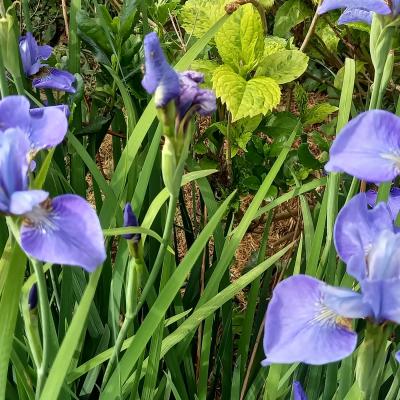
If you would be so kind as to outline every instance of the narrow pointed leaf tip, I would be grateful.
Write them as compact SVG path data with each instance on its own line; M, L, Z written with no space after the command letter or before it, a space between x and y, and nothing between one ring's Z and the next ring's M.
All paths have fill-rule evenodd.
M400 172L400 118L392 113L381 110L372 110L361 114L348 123L335 140L330 150L330 159L324 168L329 172L345 172L358 178L359 179L378 183L393 180Z
M266 314L264 342L265 359L262 365L268 365L272 363L287 363L302 362L310 364L319 365L340 360L348 356L354 351L357 341L357 335L352 331L350 322L345 315L340 315L325 303L326 299L337 308L352 315L363 315L364 313L360 295L347 290L334 288L327 290L328 286L322 282L310 277L302 275L297 275L282 281L275 289Z

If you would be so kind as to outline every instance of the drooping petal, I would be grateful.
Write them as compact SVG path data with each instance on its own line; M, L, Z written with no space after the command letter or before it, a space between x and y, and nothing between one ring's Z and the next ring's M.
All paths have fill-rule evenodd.
M392 181L400 172L400 118L389 112L381 110L372 110L361 114L347 124L340 134L335 140L330 150L330 159L324 168L329 172L345 172L365 181L379 182Z
M368 24L371 25L372 23L373 12L362 9L356 8L347 8L342 14L338 20L339 25L343 24L359 22L363 22Z
M293 396L294 400L308 400L308 398L305 393L302 386L301 386L300 382L296 381L294 382L293 383Z
M124 227L135 227L139 226L138 220L134 212L130 203L125 204L124 213ZM128 240L134 240L135 242L139 242L141 237L141 235L139 234L135 234L131 233L133 234L123 234L122 237Z
M10 203L9 212L14 215L23 215L31 211L35 207L42 203L47 199L49 194L47 192L40 190L27 190L25 191L20 191L14 192L11 196Z
M0 134L0 212L6 213L10 213L11 199L13 194L16 192L24 191L28 189L27 175L28 169L28 156L30 149L30 143L28 138L22 130L18 129L9 129Z
M360 282L362 292L364 299L364 301L369 303L373 311L373 317L377 323L381 323L385 321L392 321L398 324L400 323L400 278L394 278L392 279L374 280L366 279Z
M68 119L70 115L70 111L69 106L64 104L59 104L61 105L49 106L44 107L47 109L57 109L63 112L67 118ZM40 108L34 108L29 111L31 116L34 117L41 117L41 116L43 113L43 107L38 107Z
M39 77L34 78L32 82L33 87L40 89L50 89L67 92L68 93L74 93L77 91L73 85L75 81L75 76L67 71L64 71L53 68L47 68L47 70Z
M323 0L322 4L318 7L318 14L323 14L327 12L335 9L344 8L362 8L362 9L374 12L378 14L386 15L391 13L391 10L384 0Z
M339 256L347 265L347 272L359 280L364 279L366 272L366 265L365 261L373 243L378 237L381 231L386 230L394 231L393 220L390 211L385 203L381 203L372 210L368 210L367 198L364 193L360 193L352 198L340 211L335 222L334 233L334 240L336 249Z
M178 75L168 63L161 48L160 42L156 33L152 32L145 36L144 42L145 64L145 75L142 81L142 85L149 94L155 94L155 103L156 107L163 107L172 100L177 98L180 92L179 85L179 79Z
M35 209L27 215L21 227L21 244L26 253L39 260L52 263L79 266L90 272L103 263L106 257L102 232L98 218L95 212L87 201L77 195L61 195Z
M400 188L392 188L390 192L387 204L389 208L393 218L395 220L400 211ZM376 206L377 196L377 191L373 190L370 190L366 192L366 193L368 204L372 207Z
M30 113L31 119L30 139L33 148L37 150L57 146L64 138L68 130L68 121L65 112L58 107L42 107L44 108L35 109L36 111Z
M266 356L263 365L274 363L285 363L304 362L310 364L319 365L343 359L354 351L357 341L357 335L352 331L348 320L338 315L324 304L323 290L327 286L322 282L307 276L297 275L282 281L275 289L266 314L264 341L264 349ZM345 296L349 296L346 290Z

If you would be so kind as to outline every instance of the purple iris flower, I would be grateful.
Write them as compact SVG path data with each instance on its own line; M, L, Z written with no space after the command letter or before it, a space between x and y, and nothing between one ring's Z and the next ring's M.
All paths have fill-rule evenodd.
M144 40L145 62L145 75L142 81L142 85L148 93L154 94L156 107L164 107L172 100L176 101L179 117L181 120L188 111L197 112L201 115L210 115L216 108L216 99L214 93L209 90L201 89L198 84L204 81L203 74L193 71L188 71L178 74L168 63L162 50L157 34L153 32L147 35Z
M68 119L70 115L70 111L69 106L64 104L60 104L60 105L49 106L41 107L30 109L30 113L32 117L41 118L43 115L45 111L43 110L49 110L57 109L63 112L67 119Z
M308 400L308 399L300 383L301 382L296 381L294 382L293 383L293 396L294 400Z
M329 172L345 172L363 180L378 183L393 180L400 172L400 118L392 113L381 110L372 110L360 114L348 123L336 138L330 150L330 159L324 168Z
M46 45L42 46L38 45L36 41L31 32L27 32L26 36L20 37L19 42L19 49L22 61L23 69L26 75L29 76L34 75L39 72L40 68L44 65L40 63L42 60L46 60L50 57L53 50L51 46Z
M64 71L53 68L46 68L41 74L33 79L32 84L35 88L40 89L52 89L69 93L74 93L77 91L73 85L75 81L75 76L67 71Z
M12 128L19 128L28 136L31 143L31 150L36 151L42 149L57 146L64 138L68 129L68 123L65 112L66 112L65 106L61 109L58 107L50 107L38 108L30 110L30 105L28 100L23 96L9 96L0 101L0 137L5 130Z
M356 345L357 337L351 328L351 318L370 318L379 324L385 321L400 323L400 243L400 234L396 233L390 210L386 203L381 203L369 210L366 195L361 193L348 202L339 213L335 226L335 245L339 255L347 265L347 272L360 281L361 293L330 286L314 278L301 275L291 277L281 282L275 289L267 311L265 326L264 348L267 359L262 364L302 362L319 365L339 360L351 354Z
M126 227L138 227L139 225L138 220L134 212L130 203L126 203L124 210L124 222L123 226ZM134 243L138 243L140 241L141 237L140 233L135 234L133 233L131 234L123 234L122 237L128 240L133 240Z
M400 211L400 188L392 188L390 192L389 197L387 201L387 204L390 210L393 220L395 220ZM376 205L377 197L377 191L373 190L366 191L367 201L369 205L369 206L373 207Z
M320 15L332 10L343 8L345 9L338 21L338 24L344 24L352 22L364 22L368 24L372 23L373 12L374 13L385 15L391 14L391 10L384 0L324 0L317 10Z
M26 125L23 118L20 126L14 115L3 114L4 110L9 110L6 97L0 104L0 115L2 119L2 131L0 131L0 212L7 215L20 216L22 221L20 230L21 246L26 253L39 260L52 263L81 266L88 271L92 271L105 260L106 256L102 231L96 213L87 201L77 195L62 195L50 200L48 193L42 190L29 190L27 174L29 169L32 145L40 144L40 148L48 147L57 141L49 137L47 130L49 126L44 119L45 125L42 130L36 129L36 124ZM20 116L26 111L29 117L29 102L27 109L25 103L20 101L14 104L21 106ZM66 128L63 133L57 132L60 128L56 124L53 128L53 135L59 138L65 135ZM54 110L62 116L66 120L64 113L59 110ZM12 100L20 100L20 96L14 96ZM11 127L14 122L17 126ZM5 121L9 126L4 126ZM30 129L26 130L27 125Z

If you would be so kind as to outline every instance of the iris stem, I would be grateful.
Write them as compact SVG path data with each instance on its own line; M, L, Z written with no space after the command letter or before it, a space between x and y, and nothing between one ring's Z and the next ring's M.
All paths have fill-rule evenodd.
M1 97L3 98L7 96L8 96L9 93L7 80L5 67L4 66L2 49L0 45L0 87Z
M46 379L49 355L49 346L50 308L47 292L46 278L42 266L42 264L35 260L31 260L32 265L37 278L37 282L39 298L39 305L42 333L42 343L43 349L42 360L37 372L37 377L36 398L39 399L43 387Z

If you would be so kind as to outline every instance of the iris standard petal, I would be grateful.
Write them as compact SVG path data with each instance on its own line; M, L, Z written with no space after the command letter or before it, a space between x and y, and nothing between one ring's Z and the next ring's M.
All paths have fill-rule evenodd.
M106 257L102 232L98 218L94 210L86 200L76 195L61 195L36 208L27 215L21 227L21 244L26 253L39 260L52 263L79 266L90 272L103 263Z
M45 107L37 109L37 111L29 113L31 117L30 126L31 126L30 133L31 146L37 150L57 146L64 138L68 130L68 121L65 112L58 107Z
M308 398L305 393L300 383L301 382L296 381L294 382L293 383L293 399L296 400L308 400Z
M43 65L41 63L42 60L47 60L51 55L52 51L52 47L47 45L39 46L36 41L31 32L27 32L26 36L20 37L19 42L19 49L23 67L25 74L29 76L36 74Z
M32 84L34 88L41 89L50 89L67 92L68 93L74 93L77 91L73 85L75 81L75 76L67 71L60 70L53 68L48 68L40 76L33 79Z
M155 94L155 103L156 107L163 107L170 101L177 98L180 92L179 85L179 78L177 73L168 63L161 48L160 42L156 33L153 32L145 36L144 42L145 64L145 75L142 81L142 85L149 94Z
M263 365L274 363L285 363L304 362L310 364L319 365L340 360L348 356L354 351L357 341L357 335L351 330L350 321L338 315L324 304L323 290L327 286L322 282L308 276L298 275L282 281L275 289L266 314L264 341L264 349L266 356Z
M389 195L387 203L388 206L392 216L394 220L395 220L400 211L400 188L392 188ZM377 191L373 190L370 190L366 192L366 193L368 204L372 207L376 206L377 195Z
M345 172L365 181L379 182L392 181L400 172L400 118L389 112L381 110L372 110L361 114L347 124L335 140L330 150L330 159L324 168L329 172Z
M48 197L48 192L40 190L28 190L15 192L11 195L10 203L9 212L14 215L22 215L32 211L32 209L45 201Z
M28 134L29 133L30 119L29 111L30 107L30 104L26 97L22 96L13 95L3 98L0 102L0 131L3 131L9 128L19 127Z
M362 292L364 299L364 301L369 303L373 311L373 317L377 323L381 323L385 321L392 321L398 324L400 323L400 278L392 278L394 279L374 280L367 279L360 282Z
M374 12L378 14L386 15L391 13L391 10L384 0L323 0L322 4L318 8L318 14L322 14L335 9L344 8L361 8L365 10Z
M28 138L24 132L19 129L9 129L0 134L0 212L6 213L10 213L11 199L13 193L28 190L27 174L29 164L28 160L28 156L30 149L30 143Z
M371 25L372 23L373 12L362 9L356 8L347 8L342 14L338 20L338 25L343 24L359 22L363 22L368 24Z
M367 198L364 193L360 193L352 198L340 211L335 222L334 233L334 240L336 249L339 256L347 265L347 272L359 280L364 279L366 272L366 265L365 260L370 250L373 243L377 238L382 230L389 230L394 231L393 219L389 210L385 203L381 203L372 210L368 210Z

